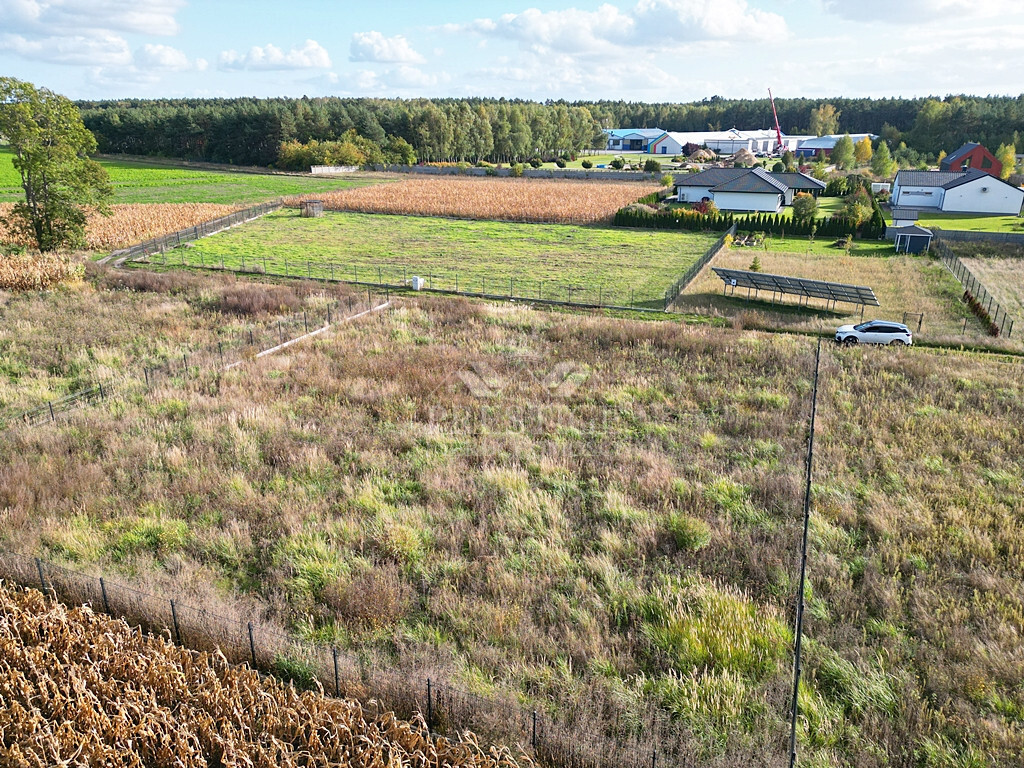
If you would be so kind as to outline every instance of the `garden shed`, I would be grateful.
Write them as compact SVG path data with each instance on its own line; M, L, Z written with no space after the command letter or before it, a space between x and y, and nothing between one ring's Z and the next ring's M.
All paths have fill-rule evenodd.
M933 234L929 229L915 225L895 229L895 242L896 252L918 254L928 250Z

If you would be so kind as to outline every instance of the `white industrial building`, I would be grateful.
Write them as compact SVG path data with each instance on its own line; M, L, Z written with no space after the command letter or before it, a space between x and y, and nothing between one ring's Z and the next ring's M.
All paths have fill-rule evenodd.
M682 132L665 132L650 142L648 152L652 154L665 155L681 155L684 145L693 144L707 148L719 154L730 155L744 149L756 154L776 151L778 144L778 138L775 130L766 129L750 131L731 129L727 131ZM783 146L777 151L782 152L788 149L795 151L801 142L814 137L804 136L788 136L782 135Z

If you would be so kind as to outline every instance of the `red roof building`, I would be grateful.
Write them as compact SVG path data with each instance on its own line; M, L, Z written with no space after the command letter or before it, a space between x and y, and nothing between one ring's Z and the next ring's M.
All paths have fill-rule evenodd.
M1003 164L990 152L983 146L977 143L967 143L943 159L940 164L940 171L965 171L973 168L985 172L998 178L1001 174Z

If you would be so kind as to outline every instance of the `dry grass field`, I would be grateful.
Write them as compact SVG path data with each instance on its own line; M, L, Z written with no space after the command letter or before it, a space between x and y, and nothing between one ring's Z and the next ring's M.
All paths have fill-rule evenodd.
M986 289L1014 319L1019 330L1024 334L1024 258L977 257L960 259L982 283Z
M471 736L459 744L430 736L424 724L399 721L390 713L376 714L349 700L329 699L315 692L303 692L246 668L229 666L221 654L196 653L135 631L122 621L95 614L87 606L69 609L34 590L22 590L0 582L0 763L9 766L101 765L176 766L183 768L217 765L294 767L340 765L362 768L405 766L412 768L516 768L518 762L506 749L479 749Z
M396 182L316 195L329 210L496 220L501 221L584 224L609 222L618 209L660 188L658 184L629 182L573 181L499 178L467 178L438 177L434 178L412 178ZM297 205L299 200L314 197L306 195L287 199L286 204Z
M84 410L66 424L0 433L0 545L136 580L146 590L224 604L242 597L304 637L359 652L371 663L394 670L429 669L481 695L512 697L544 713L584 724L643 723L654 711L674 719L675 748L712 766L785 765L804 452L814 349L806 337L544 313L520 306L422 298L401 300L396 309L232 371L167 382L148 395ZM1018 639L1024 630L1024 456L1019 449L1024 393L1020 368L985 356L927 350L824 349L812 512L805 677L801 692L801 759L806 765L1012 766L1024 750L1024 652ZM2 351L5 364L29 353L18 346ZM129 327L136 308L124 305L119 322ZM45 343L30 344L44 364ZM78 313L96 311L90 298Z
M170 204L117 204L111 206L111 215L105 216L95 213L89 215L86 228L86 245L89 250L109 250L125 247L229 214L245 206L198 203L174 203ZM14 206L9 203L0 203L0 243L18 244L2 221Z
M849 304L840 304L833 310L824 308L824 301L811 299L809 308L798 309L796 296L784 296L781 306L772 304L770 294L747 298L746 289L738 289L734 296L723 296L723 281L710 268L715 266L747 270L756 254L763 272L868 286L873 289L881 305L864 307L864 320L876 317L902 321L904 313L924 313L922 329L917 335L918 340L953 344L974 343L1013 349L1019 348L1013 340L992 339L981 324L961 301L962 289L940 262L926 257L898 256L872 257L848 256L838 253L793 254L734 248L719 255L698 276L674 305L678 310L714 312L736 317L738 322L753 327L766 327L829 333L840 325L861 321L861 309ZM915 316L906 321L916 330Z

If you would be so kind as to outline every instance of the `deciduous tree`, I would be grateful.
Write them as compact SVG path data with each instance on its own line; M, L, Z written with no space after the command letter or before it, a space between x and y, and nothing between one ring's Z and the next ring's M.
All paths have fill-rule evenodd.
M79 246L83 243L87 208L95 207L103 211L111 190L106 171L87 156L97 148L94 136L83 124L78 108L65 97L30 83L0 76L0 133L14 154L13 165L20 175L25 201L16 203L7 221L12 230L28 236L42 252Z
M869 165L873 154L873 149L870 137L865 136L864 138L857 142L854 147L855 157L857 167L863 167Z
M824 103L813 109L810 114L810 128L811 132L818 136L830 135L837 132L840 113L832 104Z
M1012 144L1000 144L995 153L995 157L1002 165L1002 169L999 177L1004 180L1008 179L1015 171L1016 163L1016 147Z
M854 145L850 136L846 134L837 141L831 153L831 161L841 170L849 170L854 167L856 160Z
M877 176L884 178L889 178L895 173L896 167L896 163L893 159L887 142L881 141L871 160L871 171Z

